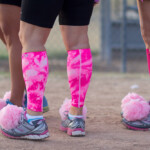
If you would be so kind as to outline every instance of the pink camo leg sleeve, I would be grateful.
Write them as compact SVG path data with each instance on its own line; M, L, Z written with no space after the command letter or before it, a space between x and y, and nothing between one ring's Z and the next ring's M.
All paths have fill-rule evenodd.
M22 64L23 74L25 82L27 93L28 100L27 109L37 112L42 112L43 110L43 97L45 89L46 81L47 83L48 74L49 70L48 69L48 60L46 51L41 51L43 52L32 52L24 53L22 56Z
M80 49L78 50L72 50L68 51L67 66L68 79L70 87L72 99L72 106L80 108L81 107L83 107L85 98L89 85L92 74L92 57L91 50L89 49Z
M148 49L146 49L147 59L148 67L149 73L150 75L150 50Z

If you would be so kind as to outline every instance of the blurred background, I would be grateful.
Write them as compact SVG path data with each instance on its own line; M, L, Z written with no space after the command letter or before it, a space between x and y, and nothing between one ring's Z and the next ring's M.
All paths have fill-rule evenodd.
M89 35L92 52L93 54L94 70L99 72L117 72L138 73L143 73L147 72L147 68L145 50L145 46L141 36L140 29L138 12L137 7L136 0L101 0L100 5L95 6L94 11L89 29ZM50 71L57 70L62 70L66 69L66 59L67 55L62 39L58 23L58 20L56 20L55 25L52 31L46 44L46 46L48 53L50 67ZM4 45L0 41L0 72L9 72L8 63L8 58L7 51Z

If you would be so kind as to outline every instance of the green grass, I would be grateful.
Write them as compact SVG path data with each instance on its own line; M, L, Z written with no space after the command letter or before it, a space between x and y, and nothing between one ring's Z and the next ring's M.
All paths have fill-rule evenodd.
M64 50L57 50L57 49L52 51L48 49L47 52L49 60L50 59L66 59L67 55L67 52ZM7 51L3 49L3 51L1 48L0 53L0 60L4 60L8 59L8 55ZM92 55L95 56L99 54L98 50L96 51L97 50L93 51L92 50Z

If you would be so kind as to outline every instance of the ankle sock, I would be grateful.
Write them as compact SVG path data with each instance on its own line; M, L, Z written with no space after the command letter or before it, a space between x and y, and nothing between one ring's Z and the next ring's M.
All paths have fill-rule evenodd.
M76 118L83 118L83 115L71 115L69 112L68 116L70 120L74 120Z
M43 119L43 116L34 116L27 114L26 115L28 123L32 124L32 121L34 121L38 120Z
M14 105L8 98L6 101L6 104L13 105Z

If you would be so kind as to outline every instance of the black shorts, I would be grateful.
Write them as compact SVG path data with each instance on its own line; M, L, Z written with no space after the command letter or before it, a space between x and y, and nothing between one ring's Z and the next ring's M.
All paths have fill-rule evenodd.
M88 25L89 24L93 9L94 4L94 0L23 0L22 2L21 19L22 21L35 25L42 27L48 28L52 28L56 18L59 14L59 21L60 25L80 26Z
M21 7L21 0L0 0L0 4L4 4L13 5L20 7Z

